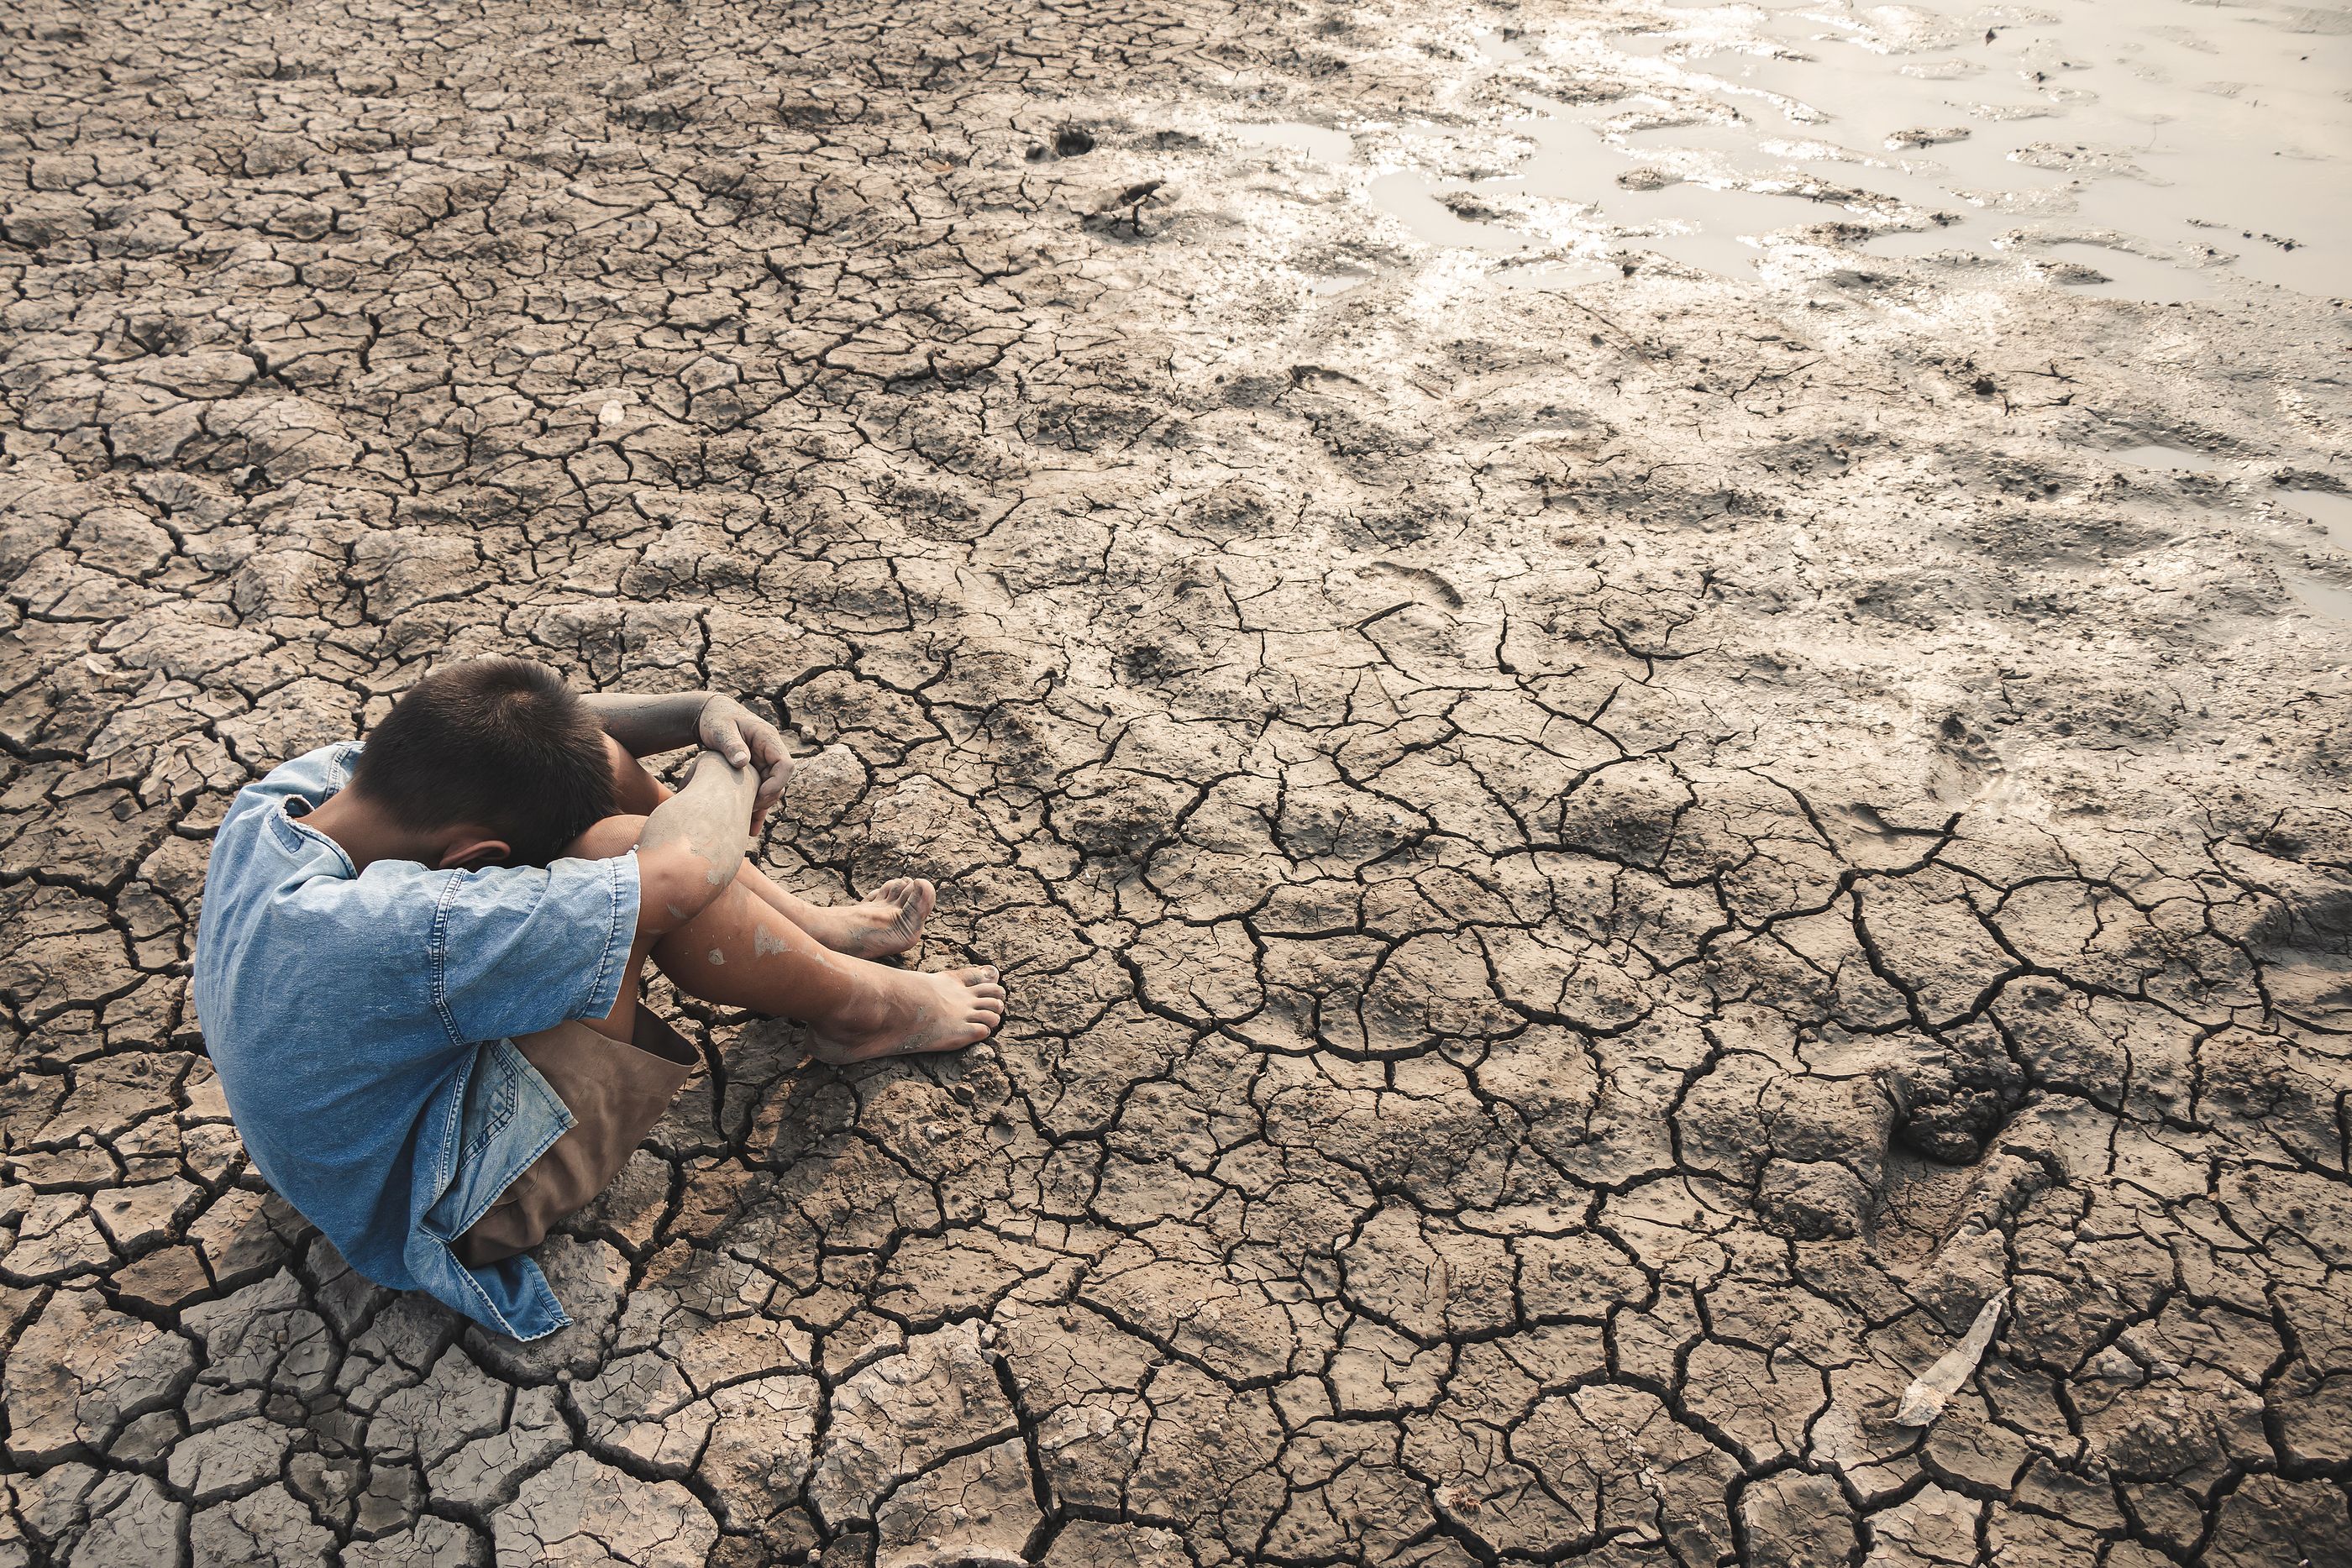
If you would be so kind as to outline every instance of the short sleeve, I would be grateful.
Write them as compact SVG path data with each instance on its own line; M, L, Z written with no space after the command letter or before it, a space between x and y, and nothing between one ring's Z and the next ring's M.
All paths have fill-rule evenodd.
M559 859L543 867L499 868L447 873L431 939L436 1005L459 1040L477 1041L530 1033L572 1019L600 1019L611 1011L619 995L636 927L640 890L635 852L608 860Z

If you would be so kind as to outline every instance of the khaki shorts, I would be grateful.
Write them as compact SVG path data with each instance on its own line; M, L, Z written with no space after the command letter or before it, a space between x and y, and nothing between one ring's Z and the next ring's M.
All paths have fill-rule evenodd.
M460 1262L477 1269L524 1252L541 1242L552 1226L583 1207L611 1183L672 1103L699 1059L694 1049L640 1000L634 1027L635 1044L618 1042L575 1020L511 1041L576 1118L573 1124L512 1183L493 1207L452 1245Z

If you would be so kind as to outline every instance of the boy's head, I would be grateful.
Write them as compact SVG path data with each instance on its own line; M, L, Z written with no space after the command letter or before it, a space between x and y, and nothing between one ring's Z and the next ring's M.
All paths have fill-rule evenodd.
M407 831L430 832L463 823L483 830L507 845L506 864L544 864L598 820L614 811L614 786L603 728L557 674L527 659L475 659L434 672L404 695L367 738L350 787Z

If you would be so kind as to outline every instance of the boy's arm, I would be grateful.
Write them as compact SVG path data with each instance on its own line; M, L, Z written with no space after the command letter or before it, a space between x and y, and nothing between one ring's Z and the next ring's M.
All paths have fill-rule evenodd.
M760 774L749 766L733 765L719 752L705 750L698 756L689 782L652 811L635 846L639 883L638 936L658 936L683 925L703 910L734 880L745 856L755 794L764 789Z
M609 735L636 758L698 744L738 767L752 766L760 775L755 810L763 814L782 796L793 765L779 731L731 698L708 693L693 692L668 695L583 694L582 702Z
M637 758L684 747L696 742L702 710L714 699L711 693L688 692L666 695L582 694L582 702L605 730Z

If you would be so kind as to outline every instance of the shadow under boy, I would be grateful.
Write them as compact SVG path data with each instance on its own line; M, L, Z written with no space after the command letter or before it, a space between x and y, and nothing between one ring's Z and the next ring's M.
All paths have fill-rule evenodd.
M422 1289L492 1330L531 1340L570 1322L527 1249L610 1183L688 1079L696 1053L638 998L648 959L688 996L807 1023L815 1054L831 1062L958 1049L983 1039L1002 1021L1004 994L992 967L922 974L867 961L913 948L935 898L930 883L902 878L856 905L819 908L779 888L745 860L761 821L781 796L793 766L778 732L728 697L582 695L545 667L520 659L478 659L436 671L402 697L364 744L332 745L288 762L240 792L216 833L206 874L191 995L234 1120L257 1170L365 1276L392 1289ZM690 781L672 794L635 759L699 745Z

